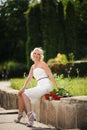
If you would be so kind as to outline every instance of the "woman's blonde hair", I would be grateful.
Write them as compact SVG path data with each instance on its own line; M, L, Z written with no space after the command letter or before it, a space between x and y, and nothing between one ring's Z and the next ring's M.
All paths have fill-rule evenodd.
M32 51L31 50L31 55L30 55L33 62L34 60L34 59L33 55L36 50L38 50L40 53L40 61L43 61L44 57L43 53L44 53L42 49L43 48L37 47Z

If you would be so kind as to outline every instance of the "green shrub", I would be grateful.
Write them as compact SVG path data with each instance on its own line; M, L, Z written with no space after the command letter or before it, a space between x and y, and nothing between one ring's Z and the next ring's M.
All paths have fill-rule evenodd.
M87 75L87 61L75 61L73 65L73 67L70 75L71 75L72 78L73 76L76 77L86 77Z
M48 66L49 64L51 66L55 64L64 64L68 63L68 60L66 55L64 54L62 54L58 53L56 57L48 60L47 64L48 62Z
M11 61L12 62L8 62L7 67L8 65L8 74L9 78L18 77L23 77L25 72L27 73L27 69L25 64Z
M65 64L55 63L53 65L53 61L51 65L51 61L50 64L48 64L53 73L57 73L55 74L59 75L63 74L65 78L66 77L83 77L87 76L87 70L86 72L87 68L87 61L82 62L84 61L74 61L73 63L71 62L72 63L69 62Z
M0 65L0 78L1 76L3 66L4 64L7 68L8 76L8 78L20 77L23 77L25 72L28 73L28 72L27 68L25 64L12 61L10 61L8 62L2 63L1 67Z
M69 54L68 59L67 56L64 54L62 54L58 53L56 57L51 59L49 59L47 63L50 68L52 71L52 72L58 74L56 75L60 75L63 74L65 78L66 77L82 77L87 76L87 70L86 72L87 68L87 60L75 61L74 58L74 54L72 53Z
M69 63L65 64L57 64L49 65L50 68L52 72L58 74L56 75L60 75L63 74L65 78L66 76L67 78L68 72L69 74L73 64Z
M8 73L7 70L7 64L5 63L0 63L0 79L4 79L2 77L3 72L3 68L6 68L6 75Z

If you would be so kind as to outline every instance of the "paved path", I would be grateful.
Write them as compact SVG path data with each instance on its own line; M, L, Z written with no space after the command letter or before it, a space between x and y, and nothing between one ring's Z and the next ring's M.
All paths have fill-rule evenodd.
M27 127L26 125L27 119L28 121L27 116L21 120L21 123L15 123L14 120L17 116L17 110L5 110L2 108L0 108L0 130L56 130L54 127L47 125L41 123L36 121L35 120L34 125L31 129L31 127Z
M8 81L0 81L0 90L6 90L7 92L11 92L12 91L13 93L13 88L10 87L11 83ZM14 89L14 92L18 92L19 91Z
M5 110L2 108L0 108L0 130L59 130L51 126L47 125L44 124L36 121L34 122L34 126L32 127L28 127L25 125L27 118L21 120L21 123L15 123L14 120L17 116L16 112L17 114L17 110ZM79 129L61 129L64 130L81 130Z

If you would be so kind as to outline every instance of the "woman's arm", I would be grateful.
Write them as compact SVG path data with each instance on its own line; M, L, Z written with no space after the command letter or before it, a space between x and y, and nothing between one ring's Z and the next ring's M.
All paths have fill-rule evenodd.
M46 63L44 62L43 61L42 66L43 68L46 72L52 82L57 89L58 89L58 85L55 79L54 78L54 77L50 69Z
M30 82L33 76L33 67L31 67L29 74L23 86L23 89L25 89Z
M29 72L29 74L22 88L19 92L19 94L23 93L27 86L30 82L33 76L33 68L32 66Z

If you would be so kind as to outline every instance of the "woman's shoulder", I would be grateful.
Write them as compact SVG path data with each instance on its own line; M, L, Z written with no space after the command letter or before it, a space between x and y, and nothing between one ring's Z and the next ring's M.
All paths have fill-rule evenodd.
M43 67L47 67L48 66L46 62L44 61L42 61L41 66Z
M41 61L41 64L44 65L47 63L45 61Z
M31 67L31 69L34 69L34 63Z

